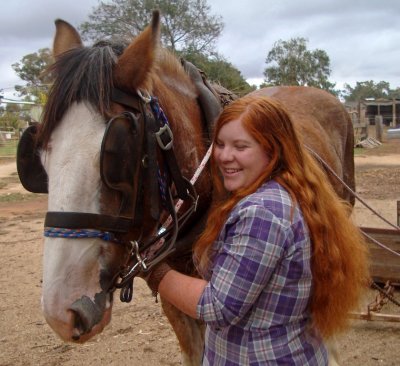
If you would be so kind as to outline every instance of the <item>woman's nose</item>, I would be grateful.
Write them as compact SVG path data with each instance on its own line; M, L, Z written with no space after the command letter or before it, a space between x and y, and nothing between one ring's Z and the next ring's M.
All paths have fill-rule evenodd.
M225 146L225 147L220 150L219 159L221 161L231 161L233 158L232 149L229 149L231 148Z

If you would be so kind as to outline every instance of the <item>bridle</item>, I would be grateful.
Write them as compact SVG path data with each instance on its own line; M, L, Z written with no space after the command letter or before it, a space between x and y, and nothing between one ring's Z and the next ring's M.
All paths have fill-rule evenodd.
M133 285L133 278L141 272L146 272L170 255L175 249L175 244L179 231L196 209L198 197L192 182L183 177L177 163L173 147L173 135L164 113L160 107L156 98L145 95L139 91L134 95L130 95L114 87L112 94L112 101L128 109L108 121L103 139L101 156L106 155L108 132L119 119L126 119L136 135L136 141L138 145L135 151L139 156L134 156L135 162L132 169L134 179L132 183L134 197L129 197L129 205L122 201L120 212L117 216L80 212L47 212L45 220L45 237L58 237L79 238L96 237L123 245L129 250L129 258L125 267L120 270L108 291L112 292L119 288L121 301L128 302L132 299ZM148 238L144 241L140 238L133 240L122 239L133 228L140 228L143 221L142 209L143 197L143 184L151 190L150 211L152 219L159 220L160 196L162 205L169 214L169 218L154 237ZM114 190L113 177L108 176L101 161L100 175L104 184ZM157 154L161 155L164 162L164 175L160 174L160 169L157 159ZM178 211L183 203L188 203L188 207L178 218ZM127 200L126 193L121 201ZM173 186L177 196L172 194ZM126 207L131 208L130 215ZM178 204L173 203L179 198ZM201 164L203 169L206 163Z

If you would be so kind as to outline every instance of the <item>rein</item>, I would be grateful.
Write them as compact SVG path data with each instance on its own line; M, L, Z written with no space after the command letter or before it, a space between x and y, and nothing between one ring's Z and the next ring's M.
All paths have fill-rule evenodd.
M393 224L383 217L378 213L371 207L355 192L341 179L329 165L329 164L324 161L315 151L306 145L305 147L311 154L313 156L329 171L329 173L333 175L343 186L346 190L350 193L360 202L367 208L386 223L395 229L400 230L399 226ZM377 245L395 255L400 257L400 253L393 250L385 245L381 243L361 229L363 235Z
M158 254L159 249L162 248L165 243L164 233L168 232L168 227L174 222L174 218L170 215L159 230L160 235L158 240L145 247L149 248L140 252L138 243L136 241L132 241L131 261L133 262L124 274L119 274L120 281L115 284L115 288L121 288L120 299L124 302L130 302L132 297L133 285L133 278L137 276L140 272L146 273L154 266L159 263L175 251L175 245L168 245L166 250L164 250L162 254ZM211 155L212 149L212 145L211 145L202 160L192 178L189 182L194 185L200 175L204 169ZM175 204L175 212L178 213L184 201L181 199ZM171 243L176 241L176 235Z

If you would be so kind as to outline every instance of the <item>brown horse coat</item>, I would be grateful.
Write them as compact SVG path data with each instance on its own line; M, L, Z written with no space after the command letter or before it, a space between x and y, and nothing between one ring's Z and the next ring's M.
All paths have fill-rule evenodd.
M290 114L297 131L306 146L319 155L354 192L355 190L354 165L353 153L354 141L352 123L347 111L337 98L331 94L320 89L310 87L292 86L278 86L259 90L252 93L254 95L259 95L268 96L278 100L283 104ZM354 196L336 179L328 172L328 176L338 195L349 202L354 206Z

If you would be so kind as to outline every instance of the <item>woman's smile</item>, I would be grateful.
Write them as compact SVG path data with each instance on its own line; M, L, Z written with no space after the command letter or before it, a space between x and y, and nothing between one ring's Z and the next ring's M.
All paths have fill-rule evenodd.
M231 175L237 173L241 171L241 169L225 168L223 168L223 172L228 175Z

